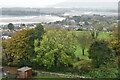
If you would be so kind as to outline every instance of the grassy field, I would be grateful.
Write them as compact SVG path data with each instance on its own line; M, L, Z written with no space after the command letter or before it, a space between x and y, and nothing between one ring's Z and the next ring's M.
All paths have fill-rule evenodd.
M77 49L76 48L75 55L76 55L76 57L79 57L80 61L77 61L73 63L73 65L74 67L78 67L79 70L82 67L82 65L84 65L84 64L86 65L89 64L90 61L91 61L91 59L90 60L88 56L90 55L88 54L88 48L85 49L85 55L82 55L82 50L79 44L77 44ZM111 32L100 32L98 37L99 39L109 39L111 37ZM78 35L80 35L82 32L85 32L85 31L72 31ZM89 75L84 75L85 77L89 77ZM88 63L87 62L88 62ZM87 64L86 63L87 63Z
M89 59L88 56L88 49L85 49L85 55L83 57L82 53L81 49L82 50L79 44L78 43L77 48L75 52L76 57L78 57L82 59L88 60ZM111 32L100 32L98 38L103 39L107 39L111 37ZM86 32L84 31L72 31L72 32L77 34L78 35L83 32Z
M113 33L110 32L100 32L98 38L106 39L111 38L111 34Z

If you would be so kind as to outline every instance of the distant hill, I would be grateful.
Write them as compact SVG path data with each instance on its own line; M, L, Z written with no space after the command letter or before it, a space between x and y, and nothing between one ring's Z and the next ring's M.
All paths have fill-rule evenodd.
M48 14L55 15L59 15L63 14L67 12L71 12L72 10L79 11L95 11L99 12L97 11L103 12L101 11L106 12L117 12L118 10L118 3L116 2L71 2L67 1L65 2L57 3L57 4L50 6L49 6L46 8L28 8L30 7L26 8L19 7L7 8L2 8L2 15L21 15L19 16L24 15L50 15Z
M61 8L87 8L100 9L117 9L118 7L118 3L116 2L71 2L65 1L67 2L62 2L54 5L50 7Z

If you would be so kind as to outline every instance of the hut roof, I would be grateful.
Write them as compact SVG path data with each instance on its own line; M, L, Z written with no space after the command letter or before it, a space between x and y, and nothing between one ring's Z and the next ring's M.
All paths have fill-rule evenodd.
M25 67L21 67L23 68L18 69L18 71L27 71L33 68Z

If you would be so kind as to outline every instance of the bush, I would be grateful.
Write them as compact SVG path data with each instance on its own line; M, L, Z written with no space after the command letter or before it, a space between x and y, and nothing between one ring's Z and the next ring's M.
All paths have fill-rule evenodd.
M113 62L115 58L115 54L113 53L112 49L109 45L109 42L105 40L95 40L91 45L88 52L89 52L89 58L92 59L92 63L95 68L98 68L102 65L107 65L108 63L112 63Z
M118 76L118 69L116 68L108 68L110 69L106 68L108 69L104 68L98 68L100 69L95 69L91 70L90 75L92 76L90 77L97 78L117 78Z

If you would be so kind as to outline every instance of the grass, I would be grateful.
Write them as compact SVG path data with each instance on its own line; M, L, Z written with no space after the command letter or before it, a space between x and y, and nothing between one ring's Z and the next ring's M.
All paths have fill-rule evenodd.
M85 60L90 61L89 57L87 56L89 56L88 51L88 49L85 49L85 55L82 55L82 50L79 44L78 43L77 48L75 52L76 57L78 57L83 61L77 61L73 63L74 66L78 66L81 65L81 63L84 63L84 60L87 61ZM111 32L100 32L98 38L101 39L108 39L112 36L110 36ZM70 31L72 32L78 34L76 35L83 33L81 32L86 32L84 31ZM80 66L80 67L81 67L82 66Z
M75 79L63 78L59 77L47 76L36 76L34 77L33 78L33 79L44 80L73 80Z
M85 50L85 55L83 57L82 52L82 50L80 46L78 45L77 44L77 48L75 52L76 57L78 57L82 59L89 59L88 56L88 51L87 53L88 49ZM100 32L98 38L103 39L107 39L111 37L111 35L110 37L111 32L102 32L104 31ZM79 34L83 32L86 32L84 31L70 31L77 34Z
M112 37L110 36L112 32L109 32L101 31L99 34L98 38L106 39ZM76 33L77 35L84 32L91 32L89 31L72 31L69 33Z
M111 36L111 32L100 32L98 38L105 39L107 39L111 37L110 34Z
M82 55L82 50L78 44L76 51L75 52L76 57L79 57L81 59L88 59L86 60L90 59L88 57L88 51L87 53L88 49L85 50L85 55Z

